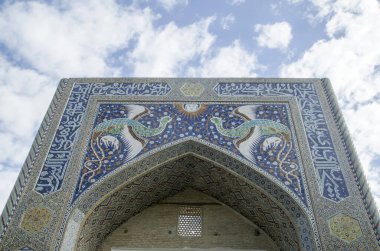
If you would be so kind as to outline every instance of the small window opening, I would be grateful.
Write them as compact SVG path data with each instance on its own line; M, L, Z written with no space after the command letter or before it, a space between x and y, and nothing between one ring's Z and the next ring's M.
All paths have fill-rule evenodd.
M179 236L188 237L201 237L202 231L202 223L201 208L199 207L182 207L181 206L180 211L178 218L178 234Z

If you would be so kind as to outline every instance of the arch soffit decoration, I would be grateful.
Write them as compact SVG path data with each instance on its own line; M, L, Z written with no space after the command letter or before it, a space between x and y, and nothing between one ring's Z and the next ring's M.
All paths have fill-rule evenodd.
M283 187L257 168L231 155L219 147L195 138L190 138L180 142L176 142L159 150L151 152L120 168L97 183L77 200L71 209L76 208L85 213L86 217L82 222L78 233L80 238L76 241L82 246L89 228L88 224L95 216L94 212L99 212L111 201L126 190L138 191L140 188L146 196L150 194L144 190L145 182L139 188L139 180L143 180L156 175L159 169L161 174L157 176L168 177L165 188L169 188L170 192L163 193L162 196L153 196L136 210L127 209L132 213L128 218L128 214L121 222L113 223L108 232L103 233L103 237L129 218L138 213L153 203L157 202L182 190L185 186L192 187L213 197L235 210L259 226L281 246L287 245L286 243L297 242L302 244L300 248L314 250L319 243L315 224L311 212L306 209ZM252 215L253 211L249 212L249 199L245 198L250 194L256 194L271 205L272 210L279 210L279 214L288 219L288 224L296 233L296 239L287 236L283 238L279 237L280 233L271 234L263 222L257 222ZM194 182L197 175L203 178L216 176L231 183L236 187L233 200L230 195L231 191L221 191L225 184L208 189L205 188L205 184L219 183L215 182L200 184L199 180ZM269 214L263 216L277 227L281 228L278 221ZM174 182L174 184L182 184L183 187L173 187L173 183L169 186L169 179L177 180L181 176L183 182ZM170 172L166 170L176 170L176 172ZM181 175L175 177L174 173ZM178 166L173 169L173 164ZM133 196L133 191L128 193ZM184 160L188 162L184 166ZM210 172L216 172L212 176ZM199 169L203 165L203 170Z

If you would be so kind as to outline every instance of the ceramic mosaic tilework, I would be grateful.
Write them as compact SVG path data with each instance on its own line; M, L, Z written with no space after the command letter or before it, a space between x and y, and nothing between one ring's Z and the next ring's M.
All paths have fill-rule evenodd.
M295 216L298 222L296 227L283 208L259 190L219 167L215 166L211 163L189 156L162 166L140 177L125 187L103 201L94 209L92 214L86 220L82 230L79 234L78 250L96 250L103 237L107 234L106 230L110 228L114 229L125 219L151 204L159 201L168 196L173 195L184 188L189 187L207 194L236 210L269 233L272 239L285 250L316 250L310 226L304 215L289 199L282 196L290 210L291 214ZM103 228L92 228L98 222L102 222ZM299 233L301 235L302 241L297 238ZM122 214L119 212L127 212Z
M40 231L50 222L52 217L52 213L46 208L40 207L36 207L38 208L32 208L25 212L21 225L22 228L29 232L36 232Z
M168 94L171 89L166 83L114 83L110 84L95 84L91 85L85 84L76 84L72 90L69 100L57 131L54 138L39 179L34 190L43 195L47 195L59 190L62 184L70 158L72 154L73 144L77 134L77 131L81 124L85 110L86 110L90 95L116 95L131 96L135 95L144 96L159 96Z
M205 104L189 103L167 104L118 104L113 103L100 105L82 168L73 200L98 180L134 158L171 142L188 137L196 137L210 142L246 159L276 178L291 189L303 202L308 208L303 179L301 174L302 168L295 154L293 137L291 133L287 104L258 104L252 105L230 104Z
M28 247L24 247L18 250L19 251L34 251L34 250Z
M92 233L97 229L83 230L83 221L93 213L92 209L95 204L103 201L108 193L116 196L115 187L127 184L155 169L156 165L189 153L211 161L204 165L204 170L184 176L184 184L198 188L254 221L264 220L260 226L278 240L278 246L287 247L279 236L285 236L277 226L281 221L280 212L271 218L270 207L277 203L289 217L298 234L287 238L302 243L301 250L377 250L380 244L380 226L377 211L367 185L328 80L320 79L63 79L45 118L1 218L0 225L0 249L13 250L30 247L34 250L62 250L62 241L71 242L79 232ZM267 203L262 201L253 207L263 209L264 214L257 218L253 217L259 212L251 212L249 204L256 199L248 193L242 193L247 189L244 182L251 185L274 200ZM39 212L30 217L33 208L46 208L52 213L50 222L41 221L45 227L35 229L29 219L41 220ZM153 203L154 194L143 192L134 194L126 190L126 197L147 199L146 204L136 205L136 213ZM179 186L175 181L177 176L167 173L172 182L164 182L166 191L174 193ZM212 188L206 186L207 182L214 185L216 176L221 178L218 184L230 184L228 191L219 185ZM210 175L211 163L215 163L223 172ZM110 204L96 217L103 218L112 209ZM204 182L198 183L193 179L195 174L201 176ZM346 219L351 219L351 231L345 225ZM156 174L147 178L154 185ZM173 191L167 190L171 184L176 185ZM100 230L99 234L108 233L109 229ZM82 217L77 218L73 212L79 212ZM197 162L193 159L188 167Z
M360 237L362 233L359 222L355 219L347 215L339 214L329 219L329 223L331 234L349 243Z
M321 194L327 198L337 202L349 196L349 193L342 173L340 169L340 164L336 154L322 109L315 89L312 84L301 84L297 85L291 84L273 84L241 83L226 82L217 84L214 89L217 94L221 96L295 96L301 109L301 113L305 127L315 168L319 176Z

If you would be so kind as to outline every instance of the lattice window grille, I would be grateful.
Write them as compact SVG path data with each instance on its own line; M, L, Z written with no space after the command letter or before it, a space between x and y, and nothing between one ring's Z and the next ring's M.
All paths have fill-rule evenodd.
M180 207L180 210L178 218L178 228L177 226L179 236L188 237L201 237L202 231L202 221L201 208L199 207Z

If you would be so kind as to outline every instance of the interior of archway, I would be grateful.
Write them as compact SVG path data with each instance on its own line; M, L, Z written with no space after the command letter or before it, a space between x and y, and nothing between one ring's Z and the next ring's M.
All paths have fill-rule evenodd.
M152 205L127 221L107 236L99 250L103 251L120 250L130 250L134 248L167 248L168 250L185 247L188 248L205 249L214 248L223 249L274 250L280 250L273 241L265 232L251 222L218 201L200 192L188 188L183 191Z
M275 244L279 248L283 250L299 250L301 246L299 241L300 237L294 222L284 208L259 188L219 166L191 155L184 157L157 167L130 182L101 201L88 215L80 230L76 246L76 250L97 250L108 235L134 216L156 203L174 195L187 188L191 188L213 197L242 215L263 231Z

